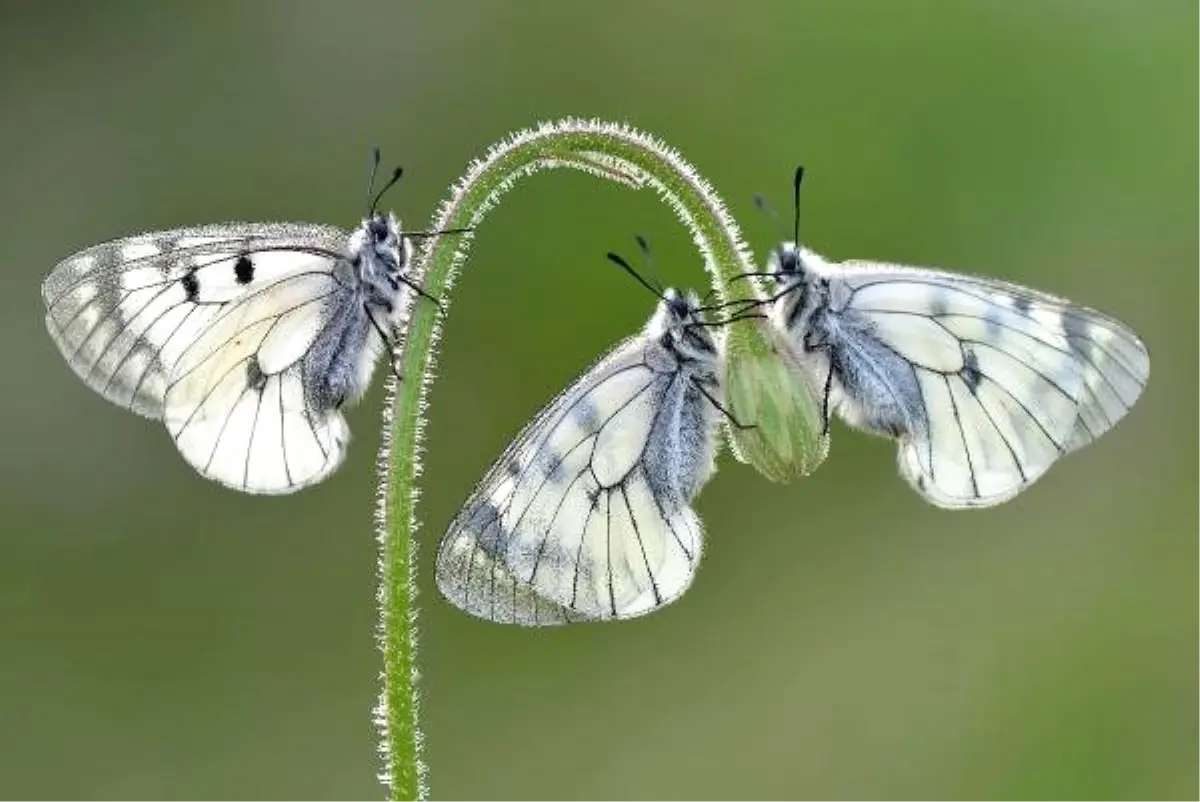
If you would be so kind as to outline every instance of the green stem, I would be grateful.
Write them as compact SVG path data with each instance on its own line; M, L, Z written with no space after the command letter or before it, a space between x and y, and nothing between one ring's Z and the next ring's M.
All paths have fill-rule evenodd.
M381 750L385 762L382 780L389 785L391 799L423 799L427 792L425 766L421 759L422 736L418 726L415 536L423 413L433 373L441 319L433 303L415 302L402 351L402 382L390 381L379 464L380 490L378 514L380 637L384 660L383 689L376 714L382 737ZM750 282L731 282L733 276L755 269L737 226L712 188L683 158L652 137L624 125L567 119L516 133L491 149L486 157L471 164L428 226L431 231L478 226L504 193L521 178L543 170L564 167L579 170L635 188L655 188L690 231L710 273L714 291L720 301L755 297ZM473 235L468 233L424 239L413 263L413 278L446 307L457 273L466 258Z

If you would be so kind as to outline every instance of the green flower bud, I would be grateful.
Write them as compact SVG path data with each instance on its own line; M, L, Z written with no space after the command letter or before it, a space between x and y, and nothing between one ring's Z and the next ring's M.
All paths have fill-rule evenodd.
M726 343L727 397L732 415L739 425L731 424L728 428L732 450L738 459L755 467L761 474L774 481L787 482L809 474L821 464L828 452L828 437L823 432L820 397L802 371L791 363L767 320L747 320L731 326Z

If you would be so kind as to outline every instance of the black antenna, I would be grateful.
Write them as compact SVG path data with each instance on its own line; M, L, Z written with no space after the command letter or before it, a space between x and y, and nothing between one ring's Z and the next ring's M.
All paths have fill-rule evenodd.
M753 201L757 209L770 217L777 222L779 221L779 215L777 211L766 199L762 194L756 193L753 197Z
M383 186L375 196L372 201L369 209L368 216L374 215L377 205L385 193L399 181L403 174L403 167L397 166L394 170L392 175L388 182Z
M634 236L637 243L649 270L650 275L657 287L657 293L660 297L664 294L663 283L657 273L656 265L650 251L650 247L646 238L639 234Z
M371 216L373 209L373 204L371 200L373 196L375 180L381 158L381 153L379 145L373 146L368 175L368 186L366 196L368 203L367 217Z
M786 225L783 223L779 214L775 207L769 203L763 195L759 194L753 195L753 201L756 207L762 212L769 216L777 226L782 240L786 240L789 233ZM752 273L742 275L742 278L758 274Z
M793 197L794 212L793 229L793 241L798 248L800 244L799 233L799 203L800 189L804 173L804 166L797 166L794 176Z
M607 258L622 268L657 298L663 300L663 292L653 286L645 279L621 257L617 254L613 252L607 252Z
M375 144L372 148L369 170L369 176L367 192L368 205L366 217L373 217L379 202L387 191L399 181L403 173L403 168L399 166L395 168L389 181L376 193L374 191L378 170L381 160L381 152L379 146Z

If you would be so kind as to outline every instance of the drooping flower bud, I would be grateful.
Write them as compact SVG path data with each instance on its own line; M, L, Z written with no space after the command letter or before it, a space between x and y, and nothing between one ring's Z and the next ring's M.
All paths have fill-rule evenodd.
M820 397L803 373L790 363L768 320L743 320L731 326L726 343L727 371L726 377L727 397L732 415L740 425L732 424L728 427L733 451L739 460L750 464L770 480L788 482L809 474L821 464L828 452L828 438L823 432Z

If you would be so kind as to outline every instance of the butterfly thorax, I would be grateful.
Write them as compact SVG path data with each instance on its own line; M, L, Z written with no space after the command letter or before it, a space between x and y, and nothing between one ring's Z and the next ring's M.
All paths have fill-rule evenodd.
M663 298L645 330L646 338L660 347L663 360L662 371L673 371L682 366L706 379L711 374L715 375L715 367L718 362L718 348L707 323L699 311L700 303L696 293L689 291L684 294L670 288L664 290Z
M359 228L350 238L347 256L353 268L364 302L382 312L389 324L393 323L392 317L400 306L400 301L405 286L401 275L411 260L411 241L401 235L399 223L393 214L376 213L363 220Z
M324 331L314 342L305 359L305 373L316 378L307 388L309 405L317 409L336 408L359 399L369 385L379 352L383 349L385 336L390 336L404 315L403 295L408 289L401 276L411 254L410 241L401 235L398 222L394 216L377 213L366 219L350 238L346 254L347 282L352 290L331 296L326 309L327 321Z
M821 256L801 246L785 241L772 252L766 269L777 285L775 294L778 298L771 313L777 325L785 331L809 333L808 350L821 346L820 334L828 324L827 318L831 308L831 291L828 265Z
M767 269L781 286L772 314L776 325L787 333L787 339L793 346L792 355L815 382L829 409L837 409L849 424L892 438L925 428L919 390L902 360L880 340L870 319L850 308L851 289L845 282L835 280L836 269L815 252L786 242L773 253Z

